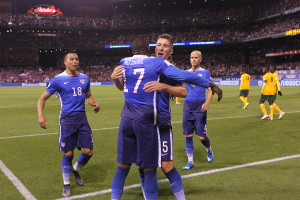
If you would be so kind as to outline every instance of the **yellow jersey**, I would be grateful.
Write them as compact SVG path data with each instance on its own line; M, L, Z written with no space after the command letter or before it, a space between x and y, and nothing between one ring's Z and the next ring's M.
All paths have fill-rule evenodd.
M266 73L263 77L263 85L264 83L262 90L263 95L275 95L276 91L276 83L275 76L271 73L267 72L269 73Z
M275 76L276 86L276 92L279 91L280 91L280 87L279 78L278 74L275 72L273 74L274 78Z
M251 77L250 76L249 74L245 73L241 75L241 79L240 90L249 90Z

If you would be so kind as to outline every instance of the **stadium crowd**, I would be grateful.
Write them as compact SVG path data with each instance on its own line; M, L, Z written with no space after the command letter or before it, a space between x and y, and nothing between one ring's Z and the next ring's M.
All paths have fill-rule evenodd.
M65 68L63 65L59 66L45 67L40 66L10 66L0 67L0 83L40 83L45 82L45 79L50 78L50 79L59 74L63 72ZM246 69L251 75L262 75L262 68L265 66L276 66L277 70L300 70L300 62L295 62L279 63L277 64L273 63L239 64L241 63L209 62L203 62L202 67L209 70L213 77L221 77L232 76L241 74L242 69ZM112 82L110 76L114 68L117 63L109 65L92 65L87 67L83 67L79 71L86 74L90 77L91 82ZM180 62L176 63L176 66L183 70L189 69L190 67L189 60L185 60L184 62ZM81 66L84 66L84 63L81 63Z

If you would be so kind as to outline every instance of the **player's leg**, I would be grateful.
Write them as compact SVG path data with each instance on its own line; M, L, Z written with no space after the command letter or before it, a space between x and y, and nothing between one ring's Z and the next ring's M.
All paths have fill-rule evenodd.
M264 103L264 101L268 99L268 95L264 95L260 98L259 103L260 107L262 111L262 113L265 115L260 119L264 119L269 118L269 114L268 116Z
M207 154L207 158L208 162L212 162L214 157L213 152L212 150L210 141L207 135L207 111L204 112L194 113L195 119L196 117L195 124L195 133L198 137L198 138L204 146L206 149Z
M275 108L279 113L279 118L280 120L285 113L278 107L278 106L275 102L277 94L275 94L273 106L274 106L274 110Z
M63 124L59 126L59 147L61 151L65 151L63 156L61 165L64 184L62 195L62 196L67 197L71 196L70 181L70 176L73 169L72 164L73 155L73 151L76 146L76 137L73 135L76 133L76 129L74 125L64 124Z
M168 179L170 183L171 188L176 199L179 200L184 200L185 196L181 177L174 165L173 158L173 136L172 129L165 128L167 129L160 128L161 148L162 146L161 151L162 169L164 173Z
M77 147L80 148L82 153L78 156L76 163L74 164L72 173L75 179L75 181L79 186L83 186L83 181L79 173L79 172L83 166L84 167L88 162L92 156L93 154L93 138L91 129L88 123L83 123L85 124L77 124L76 126L78 131L77 142Z
M158 193L158 184L156 174L156 168L161 166L161 154L160 136L158 127L136 121L134 126L137 139L137 150L136 165L143 169L144 179L144 194L146 199L157 199Z
M269 103L270 109L270 116L269 120L273 120L274 111L274 107L273 102L275 101L272 100L272 96L273 96L275 95L270 95Z
M112 181L112 188L111 199L113 200L117 200L121 199L126 178L129 172L130 168L131 165L119 164L118 163L118 167Z
M134 131L133 129L134 125L133 122L135 121L128 118L124 117L121 120L119 128L118 140L117 149L117 157L116 161L119 163L115 174L112 181L112 188L111 199L120 199L122 195L125 181L130 169L131 164L135 162L136 162L137 150L137 143Z
M194 117L191 112L187 112L183 111L183 124L182 122L183 130L183 135L185 135L186 139L186 151L188 159L188 163L183 168L183 170L188 170L194 167L193 154L194 150L193 139L193 135L195 128L194 120L195 121Z
M249 90L245 90L244 93L244 97L246 104L245 103L245 108L246 110L249 104L248 99Z
M239 95L240 99L244 104L245 105L241 108L244 109L245 109L245 108L247 101L245 100L244 93L243 95L244 90L241 90Z
M179 97L176 97L176 104L181 104L179 100Z

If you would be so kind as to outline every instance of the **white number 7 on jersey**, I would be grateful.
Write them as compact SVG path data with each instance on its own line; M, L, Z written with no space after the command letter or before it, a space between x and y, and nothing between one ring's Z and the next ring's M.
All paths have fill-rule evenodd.
M136 68L138 69L134 69L133 75L137 75L137 73L141 73L140 74L135 85L133 93L137 93L137 91L142 80L145 72L145 68ZM124 84L124 92L128 92L128 89L126 87L126 77L125 75Z

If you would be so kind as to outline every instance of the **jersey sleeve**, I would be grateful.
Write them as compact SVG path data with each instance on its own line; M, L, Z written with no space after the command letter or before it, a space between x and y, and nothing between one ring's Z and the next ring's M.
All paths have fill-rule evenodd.
M169 62L165 60L162 61L164 62L159 63L160 67L160 72L169 78L176 80L180 82L184 82L200 86L207 88L210 86L210 81L200 77L193 73L186 71L181 70L176 67Z
M263 83L266 83L267 81L267 75L264 75L263 78Z
M46 87L46 91L50 93L51 94L53 94L57 91L58 87L57 78L55 77L52 79L51 80L47 88Z
M88 76L87 77L87 85L86 92L92 91L90 89L90 80Z

